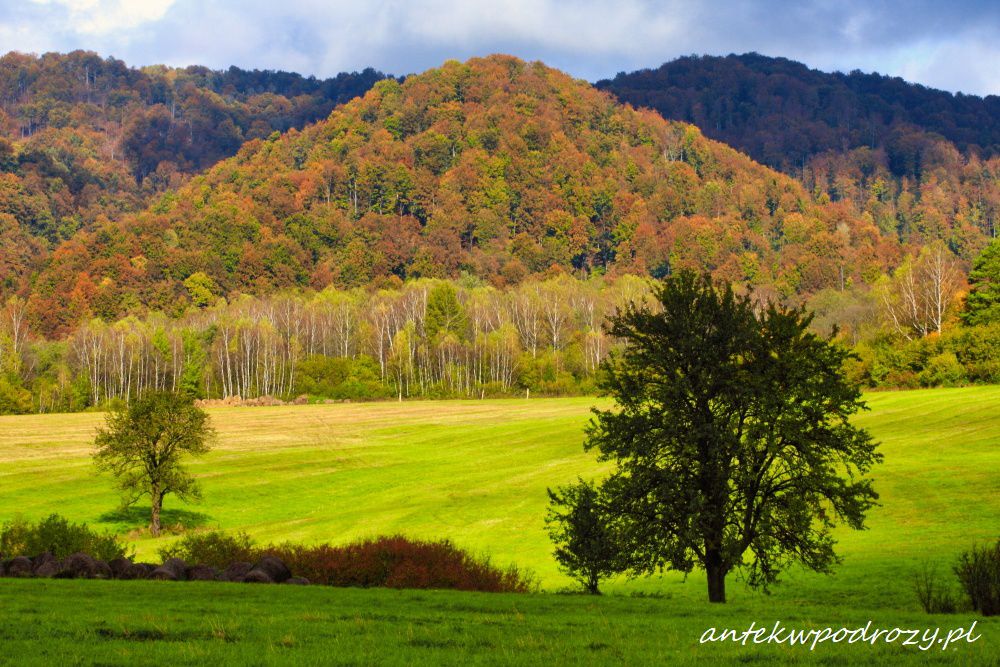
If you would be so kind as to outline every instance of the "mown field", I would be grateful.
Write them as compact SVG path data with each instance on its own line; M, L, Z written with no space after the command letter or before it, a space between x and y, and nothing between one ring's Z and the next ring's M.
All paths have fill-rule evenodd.
M800 660L845 664L871 661L1000 665L1000 623L979 620L979 641L939 651L889 646L747 647L697 643L705 628L776 621L807 627L872 625L947 629L971 623L973 616L924 616L913 594L910 576L927 559L945 570L961 548L1000 536L1000 387L870 394L871 410L858 418L882 443L886 461L875 474L883 505L871 514L869 530L839 534L844 562L832 577L791 571L769 597L747 591L737 579L729 580L730 605L708 606L703 576L666 576L608 585L605 599L551 594L571 584L556 569L544 530L545 488L602 472L580 445L591 399L422 402L224 409L210 411L220 437L215 451L191 466L204 485L205 502L187 507L167 498L167 523L246 531L261 541L342 541L382 533L451 538L459 545L534 570L547 593L527 596L286 588L139 582L0 581L0 614L18 621L0 624L1 655L101 662L325 662L462 662L466 660L534 662L649 662L759 660L778 664ZM0 417L0 522L17 515L38 519L55 510L71 519L122 532L134 531L147 520L142 510L121 516L109 480L96 476L89 460L90 441L101 414ZM140 556L151 557L174 536L153 540L132 534Z

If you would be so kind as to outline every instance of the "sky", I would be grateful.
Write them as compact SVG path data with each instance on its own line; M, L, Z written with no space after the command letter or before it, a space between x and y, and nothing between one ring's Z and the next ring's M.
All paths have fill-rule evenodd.
M750 51L797 60L824 71L877 71L940 89L977 95L1000 94L1000 3L996 1L809 0L762 2L747 0L577 0L469 0L454 2L439 0L0 0L0 53L15 50L31 53L84 49L120 59L133 66L155 64L280 69L323 77L370 67L396 75L425 71L446 61L500 52L543 62L590 81L611 77L618 72L657 66L676 57L693 54L723 55Z

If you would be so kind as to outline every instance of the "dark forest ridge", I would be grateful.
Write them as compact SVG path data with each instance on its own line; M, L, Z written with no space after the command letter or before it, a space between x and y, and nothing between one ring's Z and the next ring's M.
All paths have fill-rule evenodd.
M666 117L696 124L709 136L729 143L768 165L788 171L800 168L804 160L821 152L884 147L889 152L892 171L899 175L915 172L913 134L917 131L937 134L955 144L963 152L975 152L986 158L1000 152L1000 97L955 94L875 73L826 73L792 60L749 53L743 55L682 57L655 68L623 73L594 85L634 105L653 108Z

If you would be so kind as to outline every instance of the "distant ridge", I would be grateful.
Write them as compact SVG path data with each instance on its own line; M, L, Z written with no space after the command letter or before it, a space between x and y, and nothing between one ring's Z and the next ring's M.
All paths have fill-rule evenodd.
M824 73L792 60L749 53L743 55L682 57L652 69L643 69L597 82L596 86L633 105L653 108L666 117L696 124L709 136L733 145L761 162L791 172L810 157L828 150L841 151L859 147L886 148L895 175L912 175L914 165L907 155L906 136L916 131L939 135L956 145L959 150L987 157L1000 153L1000 97L954 94L874 73Z

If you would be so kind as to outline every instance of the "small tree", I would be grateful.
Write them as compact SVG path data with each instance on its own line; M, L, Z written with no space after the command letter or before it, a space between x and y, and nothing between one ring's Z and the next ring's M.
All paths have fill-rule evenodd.
M1000 540L991 545L975 546L961 554L954 570L970 600L973 609L987 616L1000 616Z
M620 550L615 541L610 517L594 484L580 479L577 484L553 491L549 488L550 506L546 521L550 537L556 545L555 556L563 571L581 583L590 594L600 594L599 586L600 580L624 570L620 563Z
M1000 239L995 239L988 245L976 259L969 275L970 290L965 303L965 310L962 314L962 318L965 324L970 325L988 324L994 322L1000 321Z
M878 497L865 473L882 458L869 434L851 424L848 417L864 407L859 390L844 379L841 366L850 353L809 332L810 317L799 310L788 310L772 305L759 310L749 297L737 297L730 288L683 271L656 287L657 309L632 304L610 319L610 334L625 342L624 349L604 364L599 386L617 402L616 410L596 410L585 447L599 450L601 460L614 462L617 468L601 487L616 520L622 520L625 552L632 573L651 573L665 567L689 573L697 563L707 571L709 601L725 602L725 578L734 568L746 568L749 585L767 587L786 563L796 561L811 569L826 573L837 560L830 532L836 518L858 530Z
M106 417L106 427L97 431L94 459L99 470L109 472L116 478L123 497L123 505L130 506L142 497L149 496L151 503L151 533L158 537L161 528L160 517L164 497L172 492L184 501L201 499L199 485L180 464L183 454L200 455L209 451L214 432L204 411L195 406L191 398L168 392L149 392L125 406L111 410Z
M467 322L465 311L457 296L455 289L450 283L442 282L432 288L427 297L426 313L424 325L428 339L432 339L439 334L450 334L458 338L463 335Z

